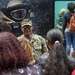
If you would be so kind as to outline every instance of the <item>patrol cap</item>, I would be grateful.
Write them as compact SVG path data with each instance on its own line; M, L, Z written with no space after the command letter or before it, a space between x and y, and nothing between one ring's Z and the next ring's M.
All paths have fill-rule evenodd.
M28 19L24 19L21 23L21 27L23 27L27 25L32 26L32 21Z
M75 8L74 11L73 13L75 13Z

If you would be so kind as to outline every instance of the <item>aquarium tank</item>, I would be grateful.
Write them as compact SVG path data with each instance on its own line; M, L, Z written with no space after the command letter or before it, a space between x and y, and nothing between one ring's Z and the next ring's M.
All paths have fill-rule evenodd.
M57 29L61 30L62 32L62 22L63 16L66 11L68 11L67 6L68 3L71 2L75 3L75 1L71 1L73 0L69 1L66 0L66 1L61 0L63 1L59 0L61 1L57 0L59 1L56 0L54 3L54 28Z

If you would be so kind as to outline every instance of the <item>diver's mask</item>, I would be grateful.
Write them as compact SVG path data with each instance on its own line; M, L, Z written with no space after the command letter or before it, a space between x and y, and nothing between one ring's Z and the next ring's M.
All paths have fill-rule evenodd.
M31 8L27 5L29 4L24 3L26 4L20 4L8 7L9 8L4 8L0 10L6 15L6 16L14 21L21 21L25 18L26 18L30 9Z
M20 20L25 18L27 13L26 9L18 9L13 11L9 14L15 19L18 20Z

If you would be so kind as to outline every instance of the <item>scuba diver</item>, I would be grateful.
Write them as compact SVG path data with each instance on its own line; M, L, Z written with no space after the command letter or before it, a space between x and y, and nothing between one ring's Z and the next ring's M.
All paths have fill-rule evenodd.
M17 36L21 35L22 34L20 22L24 19L27 18L29 18L31 10L29 4L27 3L23 3L22 1L18 0L10 0L7 5L6 8L1 8L0 13L1 17L0 18L2 21L2 22L6 22L6 23L10 24L10 25L12 29L12 31L11 32Z
M62 22L63 16L66 11L64 8L60 10L58 16L60 18L56 19L55 25L55 28L61 30L62 32Z

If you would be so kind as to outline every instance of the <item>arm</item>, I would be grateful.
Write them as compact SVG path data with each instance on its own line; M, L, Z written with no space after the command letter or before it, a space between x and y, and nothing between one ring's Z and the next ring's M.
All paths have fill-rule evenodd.
M62 24L62 29L63 35L67 24L67 22L66 15L64 13Z
M42 48L42 53L49 51L48 50L46 42L46 40L42 37L40 35L39 39L40 37Z

